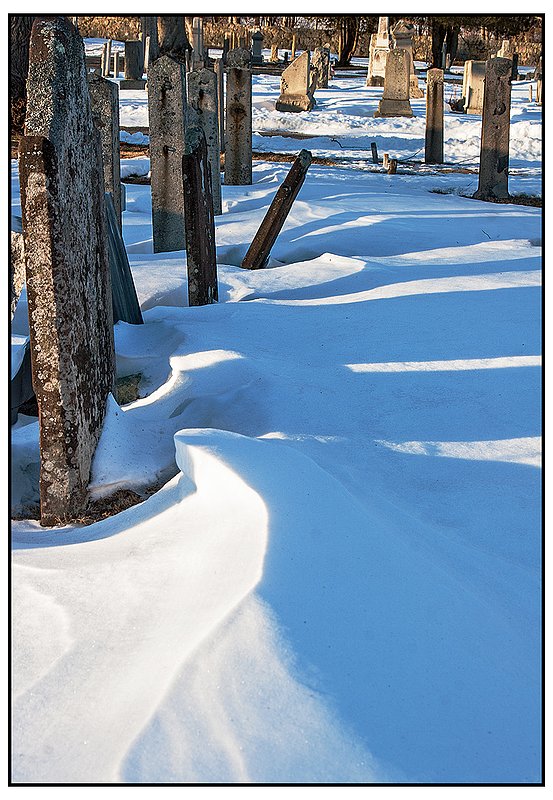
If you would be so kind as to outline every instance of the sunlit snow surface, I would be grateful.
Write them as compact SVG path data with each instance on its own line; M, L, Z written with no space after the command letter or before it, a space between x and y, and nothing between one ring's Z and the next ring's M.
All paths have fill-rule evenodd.
M252 187L223 187L223 215L216 218L220 303L188 309L185 253L152 254L149 186L128 185L124 232L145 325L115 325L118 375L142 373L139 400L121 408L111 399L91 478L95 494L126 487L141 491L162 480L166 485L143 503L97 524L48 530L29 520L13 523L13 777L16 782L238 783L531 782L540 781L540 633L541 211L528 206L483 204L456 194L472 175L385 176L363 170L312 166L265 271L244 272L239 265L288 166L256 161ZM271 110L279 79L255 78L255 130L277 128L362 139L366 148L380 136L397 136L398 153L416 150L424 134L423 101L414 101L414 120L375 120L370 117L380 92L343 77L322 93L315 113L286 115ZM12 437L12 504L22 512L37 500L38 423L21 415ZM517 157L528 173L520 192L539 185L540 157L536 129L542 114L521 101ZM477 158L478 119L446 116L452 158ZM123 124L144 126L145 93L122 93ZM258 136L254 144L294 151L320 141ZM27 335L24 294L12 327L17 337ZM19 214L17 174L14 166L14 212ZM438 181L451 195L430 193ZM148 172L147 159L135 159L138 169Z

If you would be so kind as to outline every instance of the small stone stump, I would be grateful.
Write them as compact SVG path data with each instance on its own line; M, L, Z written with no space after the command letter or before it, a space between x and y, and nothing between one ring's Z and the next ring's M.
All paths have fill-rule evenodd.
M185 197L185 220L189 305L194 306L217 302L218 294L214 219L211 189L211 172L208 166L207 149L204 133L200 126L190 125L186 132L185 150L182 161L183 189Z
M444 73L442 69L433 68L428 70L427 75L426 114L425 149L425 164L436 164L443 163L444 91Z
M101 432L108 395L114 387L114 350L111 288L107 250L102 163L99 136L93 122L87 82L83 41L66 17L36 18L30 40L25 135L20 142L20 172L33 384L39 408L40 442L40 483L41 525L49 526L64 524L82 515L93 456Z
M511 60L497 57L486 61L486 70L482 124L479 176L478 190L473 197L480 200L497 199L505 199L509 198L508 185L510 113L511 89Z
M277 111L290 112L310 111L316 103L313 96L314 88L312 81L309 52L305 51L284 70L281 77L281 92L275 107Z
M184 221L184 201L181 170L184 147L187 105L186 88L186 63L168 55L162 55L149 66L148 89L152 214L154 252L165 252L185 249Z
M395 49L389 51L386 58L386 70L383 94L374 117L390 117L399 116L412 117L413 113L409 98L410 94L409 79L410 72L409 53L403 49Z
M312 156L310 152L304 149L299 154L282 184L279 188L242 262L242 267L249 269L259 269L264 267L269 257L272 248L286 220L292 205L298 194L304 182L307 172L312 160Z
M226 115L225 150L225 185L251 185L252 181L252 75L250 67L250 52L242 48L238 48L230 51L227 56Z

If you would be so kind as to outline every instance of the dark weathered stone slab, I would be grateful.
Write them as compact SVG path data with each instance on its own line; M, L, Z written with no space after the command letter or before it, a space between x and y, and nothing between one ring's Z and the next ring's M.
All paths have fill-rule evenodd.
M304 182L307 172L312 160L312 156L310 152L304 149L298 155L282 184L277 191L260 227L253 240L242 262L242 267L249 269L259 269L264 267L269 257L272 248L285 222L292 205Z
M211 172L208 166L207 149L204 132L200 126L190 125L186 133L185 151L182 164L183 184L185 199L185 219L189 306L209 304L217 301L218 293L215 236L213 206L211 188Z
M211 174L211 182L214 214L218 215L222 213L221 191L218 104L217 75L212 71L206 68L190 71L187 76L187 92L189 107L194 110L196 122L203 129L207 147L208 161Z
M478 189L474 197L481 200L496 199L505 199L509 198L508 183L510 116L511 88L511 71L512 65L509 59L497 57L486 61L486 74L484 86L484 99L482 115L482 127Z
M88 75L91 104L94 122L100 134L102 153L105 191L111 193L118 223L121 230L122 222L121 186L120 169L120 142L119 135L120 125L119 102L119 91L116 83L95 75Z
M227 58L226 116L225 147L225 184L232 185L251 185L252 181L252 75L250 67L250 55L249 51L240 48L229 51Z
M41 525L63 524L82 513L94 450L101 432L107 397L114 385L114 353L111 290L106 240L103 178L99 137L92 120L82 40L75 28L63 17L36 20L31 34L26 125L20 148L20 173L33 381L40 412L41 473L40 477Z
M444 74L442 69L433 68L428 70L427 75L426 116L425 147L425 163L434 164L443 163L443 134L444 122L443 118L444 100Z
M312 81L309 51L305 51L288 66L282 73L280 95L275 105L276 111L291 112L311 111L315 104L313 93L316 85Z
M153 236L154 252L166 252L185 249L184 220L184 200L182 184L182 157L184 153L184 146L187 106L186 89L186 62L163 54L150 65L148 77L148 93L151 181Z

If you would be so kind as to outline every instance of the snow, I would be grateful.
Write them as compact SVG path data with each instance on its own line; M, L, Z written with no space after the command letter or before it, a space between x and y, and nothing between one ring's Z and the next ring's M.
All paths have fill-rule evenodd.
M239 265L289 164L255 161L253 186L223 186L223 214L216 219L220 303L188 308L185 252L153 254L149 186L128 184L123 234L144 318L143 326L115 325L118 376L140 375L139 399L120 407L111 396L90 482L95 497L126 487L146 496L150 487L162 487L140 504L94 524L49 529L26 517L38 499L38 421L21 415L12 430L12 506L21 518L13 522L13 778L16 782L169 783L531 783L541 781L540 525L541 457L541 209L527 206L486 204L461 196L475 190L477 176L427 169L388 177L370 162L370 141L393 156L409 157L424 143L424 101L414 101L415 119L372 119L381 90L364 87L361 77L341 77L317 94L317 109L305 115L272 111L279 79L259 75L254 81L254 148L285 152L307 149L345 159L336 167L312 165L265 270L246 272ZM511 191L539 193L541 184L541 111L527 101L527 85L514 85ZM446 159L478 165L479 118L447 114ZM122 125L147 127L146 92L122 91ZM26 337L26 295L21 297L13 327L18 344ZM148 158L123 160L124 174L148 174ZM17 164L12 164L12 212L20 214ZM314 140L261 136L267 131L308 133Z

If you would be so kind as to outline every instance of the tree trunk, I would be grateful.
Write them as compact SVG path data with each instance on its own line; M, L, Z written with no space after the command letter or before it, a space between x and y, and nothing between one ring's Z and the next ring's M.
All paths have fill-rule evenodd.
M159 15L158 21L159 55L169 55L179 60L185 60L187 51L192 50L186 34L184 16L179 16Z
M457 54L458 47L458 43L459 29L448 26L446 35L445 39L446 43L446 51L450 56L450 64L453 65L455 59Z
M431 27L432 53L432 62L431 67L436 68L442 68L442 56L443 44L446 36L447 30L446 26L436 20L432 20Z
M359 16L345 16L340 18L339 27L339 43L338 66L347 66L349 65L356 46L359 30Z
M29 62L29 44L32 26L36 15L20 15L10 17L10 97L11 127L14 132L23 133L26 108L26 84Z

